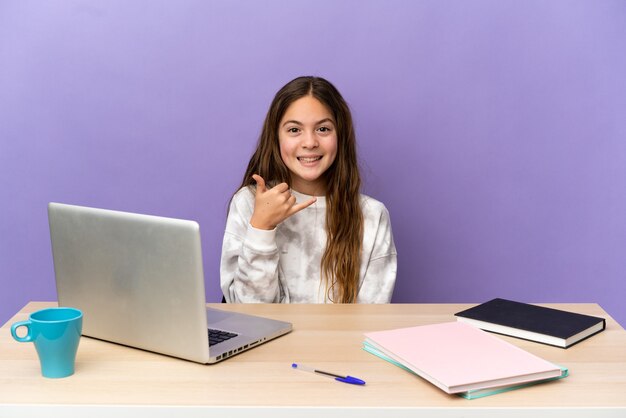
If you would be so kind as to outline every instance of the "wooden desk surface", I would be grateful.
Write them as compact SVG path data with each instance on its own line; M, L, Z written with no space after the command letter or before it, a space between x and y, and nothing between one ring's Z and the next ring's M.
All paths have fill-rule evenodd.
M10 323L27 319L28 313L56 304L48 302L31 302L0 329L0 416L31 416L56 411L66 417L84 415L86 407L116 405L119 410L117 415L148 409L153 416L160 416L156 411L171 411L184 406L187 416L207 416L207 409L227 410L232 417L253 410L256 416L318 416L323 406L325 415L357 413L361 416L379 416L387 410L394 410L393 416L477 416L502 416L502 408L510 409L508 416L534 415L569 416L626 416L626 331L596 304L552 304L548 306L607 318L607 327L605 331L566 350L507 337L501 337L545 359L569 368L570 376L565 379L470 401L446 394L432 385L362 350L363 332L456 320L452 313L473 306L468 304L313 305L250 304L246 305L209 304L216 308L260 315L292 322L295 329L289 334L215 365L202 365L84 337L80 341L75 376L63 379L42 379L33 344L15 342L10 335ZM344 384L312 374L294 371L290 364L295 361L326 370L354 375L368 382L364 387Z

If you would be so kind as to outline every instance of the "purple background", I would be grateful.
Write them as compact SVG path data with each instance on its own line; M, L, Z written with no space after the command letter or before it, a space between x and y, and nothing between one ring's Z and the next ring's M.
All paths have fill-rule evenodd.
M399 274L393 302L481 302L497 296L531 302L597 302L621 323L626 324L626 69L626 1L317 1L165 1L91 0L57 1L3 0L0 11L0 324L30 300L54 300L56 296L45 204L54 201L198 220L202 228L208 301L219 301L218 269L227 202L240 181L273 94L290 79L305 74L321 75L335 83L353 108L367 193L385 202L390 210L399 257Z

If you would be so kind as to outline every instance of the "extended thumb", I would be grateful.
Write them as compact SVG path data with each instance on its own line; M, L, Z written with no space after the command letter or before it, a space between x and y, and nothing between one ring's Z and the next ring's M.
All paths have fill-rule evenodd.
M251 177L256 181L257 185L257 191L265 192L266 190L266 185L264 180L260 175L256 174L255 174Z

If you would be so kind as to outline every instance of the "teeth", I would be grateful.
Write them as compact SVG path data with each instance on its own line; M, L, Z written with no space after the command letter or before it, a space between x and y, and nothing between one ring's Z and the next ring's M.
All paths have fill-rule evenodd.
M321 159L323 157L319 156L317 157L298 157L298 161L299 160L306 163L313 162L314 162Z

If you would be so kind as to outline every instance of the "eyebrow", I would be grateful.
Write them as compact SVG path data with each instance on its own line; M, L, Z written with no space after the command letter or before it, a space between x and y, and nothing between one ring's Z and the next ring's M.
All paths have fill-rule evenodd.
M296 120L287 120L289 121L285 121L282 125L283 127L288 124L290 123L295 124L299 126L303 126L303 123ZM325 118L315 123L315 126L328 122L332 123L334 126L334 121L330 118Z

